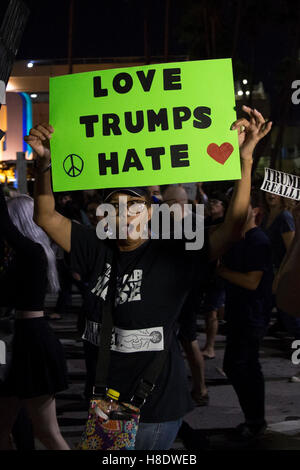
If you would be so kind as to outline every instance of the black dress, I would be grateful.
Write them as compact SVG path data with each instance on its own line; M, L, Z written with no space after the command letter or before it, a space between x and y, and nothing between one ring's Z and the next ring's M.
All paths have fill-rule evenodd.
M21 399L27 399L45 395L52 395L67 388L67 371L63 348L44 316L39 318L16 319L12 351L12 359L6 379L0 387L0 396L15 396ZM22 235L10 220L2 189L0 186L0 238L5 239L15 252L14 259L5 276L1 279L0 294L0 305L13 307L20 311L43 311L47 285L47 259L43 247L39 244Z

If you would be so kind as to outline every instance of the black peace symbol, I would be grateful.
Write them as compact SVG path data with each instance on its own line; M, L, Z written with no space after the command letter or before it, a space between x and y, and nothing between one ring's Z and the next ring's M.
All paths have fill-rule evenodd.
M66 174L71 177L76 177L80 175L82 173L84 165L83 159L79 156L75 154L69 154L65 159L63 163L63 167Z

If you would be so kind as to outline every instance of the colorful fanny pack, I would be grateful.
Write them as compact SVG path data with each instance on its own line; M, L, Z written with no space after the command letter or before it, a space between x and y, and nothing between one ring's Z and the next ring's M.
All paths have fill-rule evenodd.
M106 399L102 399L92 398L90 402L90 406L88 419L85 430L81 436L81 440L78 446L79 450L135 450L135 441L139 423L140 413L139 409L129 404L120 404L110 413L107 412L108 403ZM106 419L109 415L109 420Z

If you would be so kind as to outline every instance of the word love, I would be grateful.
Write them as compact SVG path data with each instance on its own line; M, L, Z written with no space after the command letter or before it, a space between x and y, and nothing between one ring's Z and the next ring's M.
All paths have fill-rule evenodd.
M162 70L163 79L162 84L164 90L176 90L181 89L181 68L169 68ZM134 81L132 75L126 72L122 72L115 75L112 81L112 86L114 91L120 94L129 93L133 87ZM156 69L151 69L146 72L143 70L136 71L137 78L144 92L149 92L151 89L154 77L156 73ZM101 97L108 96L108 88L102 88L101 77L99 76L95 76L93 81L94 87L94 97Z

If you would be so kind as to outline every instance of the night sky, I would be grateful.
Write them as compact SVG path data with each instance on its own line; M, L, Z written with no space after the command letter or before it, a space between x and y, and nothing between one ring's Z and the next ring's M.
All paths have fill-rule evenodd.
M234 65L235 78L252 77L255 83L262 80L266 90L274 99L281 94L280 87L285 71L285 60L291 56L293 48L297 17L300 1L279 0L275 2L270 0L198 0L170 0L170 12L169 55L187 55L192 59L231 57L238 1L241 6L241 18ZM73 58L144 56L144 16L145 4L149 3L149 51L152 56L163 55L164 45L165 0L110 0L106 1L74 0ZM16 59L61 59L68 57L69 0L45 0L41 1L25 0L31 11L30 17ZM209 18L216 13L216 51L214 56L208 56L205 44L206 39L203 20L203 6L207 6Z

